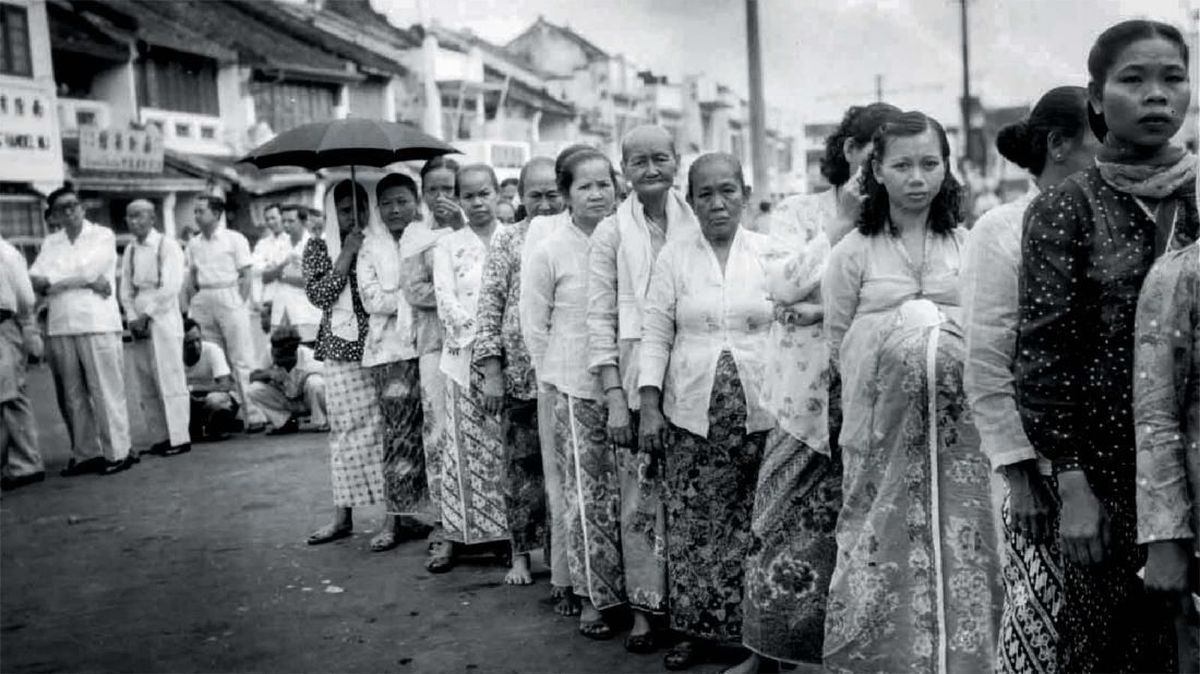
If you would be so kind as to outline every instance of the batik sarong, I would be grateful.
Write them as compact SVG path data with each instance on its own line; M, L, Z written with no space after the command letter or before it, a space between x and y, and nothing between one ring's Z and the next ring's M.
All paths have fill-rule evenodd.
M334 505L338 507L361 507L383 502L386 498L382 466L383 454L383 421L376 387L369 368L363 368L360 363L327 359L324 363L324 373L330 429L329 439Z

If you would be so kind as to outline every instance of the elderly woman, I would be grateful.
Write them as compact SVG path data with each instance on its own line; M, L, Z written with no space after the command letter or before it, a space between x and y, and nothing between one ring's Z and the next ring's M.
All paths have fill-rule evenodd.
M533 582L529 566L529 553L539 548L548 550L547 531L548 516L542 454L539 448L537 402L537 379L521 331L519 311L522 261L531 219L537 216L552 216L562 211L563 201L557 187L553 160L539 156L523 166L518 183L518 193L530 218L497 231L485 262L478 303L476 336L473 357L483 374L482 394L484 407L488 413L502 415L505 456L505 499L512 538L513 565L505 584L527 585ZM563 572L552 567L551 581L560 594L569 583Z
M739 161L726 154L708 154L698 158L689 171L688 200L700 224L700 234L667 243L657 260L645 306L639 372L641 450L655 457L664 477L671 627L685 637L664 656L667 668L678 671L698 663L712 642L737 643L741 639L744 564L751 545L751 507L765 438L775 423L762 403L762 384L766 376L763 358L773 314L763 261L770 244L767 236L739 228L748 193Z
M864 200L857 227L834 246L822 285L826 333L833 362L841 371L844 420L839 439L843 462L843 503L836 530L838 554L828 598L824 650L825 669L834 672L980 672L992 669L1000 598L988 470L962 391L963 346L959 300L961 253L965 232L959 227L961 187L949 172L949 145L941 125L920 112L907 112L890 119L875 133L870 164L863 172Z
M399 240L408 226L419 217L419 204L416 183L406 175L391 173L376 184L376 203L380 219L372 221L358 259L357 274L363 305L369 315L369 331L364 345L363 366L370 369L377 388L383 416L383 467L385 486L386 517L382 530L371 542L371 551L387 551L402 541L426 537L432 529L430 513L422 511L428 504L428 493L420 431L423 419L413 310L404 298L401 282Z

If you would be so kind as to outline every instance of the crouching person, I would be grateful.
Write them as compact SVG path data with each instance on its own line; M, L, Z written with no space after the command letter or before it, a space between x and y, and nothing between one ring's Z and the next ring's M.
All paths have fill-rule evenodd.
M235 396L235 385L233 374L223 349L215 343L204 339L200 327L196 321L189 318L184 321L185 332L183 357L190 398L190 416L189 433L193 442L225 440L228 434L243 430L245 424L236 418L241 405Z
M307 416L310 421L310 430L329 430L326 418L325 392L321 363L315 360L313 350L302 345L300 332L289 324L275 329L271 337L272 367L251 372L248 396L252 403L262 410L272 428L269 434L278 435L294 433L300 430L300 420Z

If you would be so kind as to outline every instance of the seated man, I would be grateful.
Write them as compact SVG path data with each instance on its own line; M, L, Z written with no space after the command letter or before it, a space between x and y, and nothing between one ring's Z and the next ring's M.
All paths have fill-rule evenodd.
M285 324L275 329L271 338L271 353L273 365L269 368L252 371L247 397L262 410L273 428L271 435L295 433L300 429L300 417L310 416L311 430L328 430L325 409L325 390L322 375L322 364L315 359L312 349L301 345L301 335L295 327Z
M184 321L185 334L183 358L188 387L191 398L189 431L193 442L224 440L228 434L242 430L244 424L236 418L240 405L234 395L235 385L230 367L223 350L215 343L204 340L198 323L189 318Z

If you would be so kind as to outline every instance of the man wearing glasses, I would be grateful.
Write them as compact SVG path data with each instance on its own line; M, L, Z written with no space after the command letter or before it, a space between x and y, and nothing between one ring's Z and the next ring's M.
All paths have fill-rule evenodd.
M125 392L121 313L114 292L117 256L113 231L87 221L78 196L71 187L63 187L51 193L47 201L62 228L47 237L29 273L34 289L48 301L48 354L59 404L72 441L72 458L62 474L66 477L93 473L113 474L127 469L138 460L132 453Z

